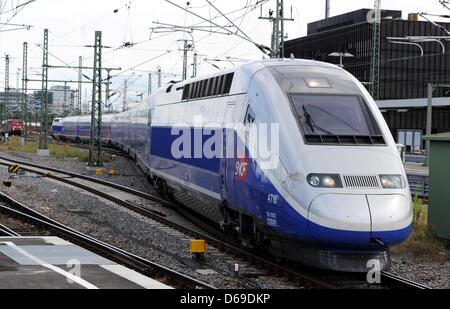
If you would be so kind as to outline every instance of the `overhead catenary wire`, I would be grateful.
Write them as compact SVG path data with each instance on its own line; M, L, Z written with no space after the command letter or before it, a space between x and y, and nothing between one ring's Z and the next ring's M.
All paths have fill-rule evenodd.
M111 78L121 75L138 67L148 63L166 55L172 52L171 50L167 50L166 52L156 56L150 59L136 65L125 70L121 71L120 72L116 74L111 76Z
M120 12L121 8L125 6L125 8L127 4L123 5L118 8L116 8L112 10L108 13L96 19L71 30L70 31L63 34L63 36L66 36L73 33L74 32L84 28L93 24L97 23L97 22L117 13Z
M218 12L230 23L235 27L237 31L241 32L247 39L251 41L251 38L241 29L232 21L224 14L215 6L208 0L206 0L208 4L212 7Z
M241 10L245 9L245 12L241 15L236 18L233 19L233 23L241 19L241 23L246 16L246 15L255 10L261 5L265 4L268 0L260 0L255 3L257 4L248 5L248 1L247 4L242 9L236 10L225 14L231 14ZM236 43L231 47L227 50L219 55L227 54L232 50L236 47L235 46L239 44L239 37ZM196 41L197 43L202 41L207 38L213 34L217 33L217 31L214 31L201 38ZM258 26L258 23L255 27L255 30ZM250 11L247 10L251 7ZM199 25L200 23L196 24Z
M135 75L133 74L123 81L125 81L127 82L127 86L131 86L132 85L143 76L141 75ZM118 93L124 88L124 84L120 84L122 85L118 88L112 91L113 95ZM121 94L113 100L109 105L110 106L115 105L113 104L119 100L119 99L123 97L123 94ZM135 77L135 79L130 81L131 77ZM125 89L124 90L125 92Z
M185 32L189 30L192 32L194 31L198 31L211 33L211 30L205 29L204 28L190 27L183 26L171 24L158 22L154 22L152 23L163 25L159 27L154 27L150 28L152 31L152 33L163 33L174 32L178 31L181 32ZM216 31L213 33L227 35L232 35L228 32L222 32Z
M256 46L260 51L266 55L269 55L275 53L270 48L262 44L257 43L253 41L238 33L235 33L230 30L225 28L226 27L221 26L216 23L201 16L189 10L184 8L173 2L169 0L164 0L167 2L181 9L186 11L191 14L199 18L216 26L227 32L228 32L241 38L244 40L249 42Z
M132 26L131 19L131 2L132 4L131 0L126 6L127 10L127 18L126 22L124 39L123 44L124 47L132 46L134 45L133 40ZM129 42L127 39L129 33L130 34L130 38Z
M257 6L254 6L249 12L248 9L244 12L244 14L237 18L236 21L239 19L241 19L240 24L240 28L247 15L248 14L257 8ZM235 47L239 45L239 41L236 41L231 47L218 55L215 56L218 57L219 57L229 53L230 52L235 49ZM259 24L260 20L258 18L258 23L255 24L255 26L251 32L252 34L255 29L259 28ZM257 1L259 2L264 5L265 1ZM248 8L250 8L252 6L248 6L248 1L247 4Z
M14 8L8 11L3 11L3 7L1 11L0 10L0 15L3 14L11 12L13 12L13 15L9 18L8 18L4 24L0 25L0 30L2 29L12 21L26 6L33 2L38 1L36 0L30 0L26 2L21 4L17 4ZM6 3L8 1L5 1L5 5Z
M241 20L234 21L235 16L242 14L244 11L248 11L254 5L256 1L250 1L252 2L250 6L245 2L247 1L243 1L238 4L239 7L245 5L246 9L234 15L228 15L228 16L236 25L240 27L241 23L243 25L241 29L245 31L247 35L253 38L256 38L256 41L258 41L262 42L261 36L255 34L250 31L255 23L253 23L249 17L241 19ZM118 35L119 37L117 41L115 42L113 46L120 45L123 32L123 28L122 28L125 16L126 16L126 11L123 7L122 9L120 20L121 18L122 22L121 23L119 19L120 25ZM116 56L121 56L119 57L125 56L126 53L118 54L116 55L111 49L111 53L104 53L105 55L108 54L109 56L104 58L111 61L115 61ZM211 42L211 41L215 41L220 39L222 38L219 36L214 36L210 39L208 39L204 40L204 44L217 44L216 42L212 43ZM53 53L57 55L62 59L67 61L68 59L70 64L71 62L69 57L65 57L62 53L57 52L54 49ZM205 26L206 24L204 21L202 26L201 24L199 27L208 27L213 30L218 29L222 32L226 33L218 27L215 26L210 24L209 26ZM219 7L219 9L223 10L223 13L225 13L229 10L224 10L221 6L221 2L215 1L211 0L210 2ZM239 43L243 45L247 45L247 43L238 38L233 38L232 43ZM212 58L221 52L227 49L227 45L226 48L221 49L216 53L212 53L208 55L211 59ZM134 32L133 35L133 39L138 41L140 39L145 39L145 37L141 37L137 36L138 32ZM220 16L219 17L221 18L215 21L220 24L224 24L227 22ZM195 8L195 9L202 4L198 1L194 1L197 6L194 7L190 6L190 9ZM134 61L135 63L139 62L139 60L143 61L146 59L145 58L139 59L138 60L138 61L135 60L130 63L127 63L128 66L133 64ZM213 18L217 15L215 11L214 11L211 6L211 17L214 17ZM239 54L240 49L239 45L235 52L230 53L234 55ZM175 18L172 20L174 20L183 15L185 15L178 12L180 14L173 14ZM67 37L67 39L71 39L76 42L80 42L74 38L76 38L76 36L71 36L73 37ZM194 19L188 18L188 26L192 21L192 20L196 22L198 19ZM111 20L116 20L115 16L110 19L108 19L105 23L110 21ZM151 43L149 44L143 45L143 47L152 46L153 44ZM205 34L198 34L198 38L202 38ZM206 17L208 16L207 13L203 14L200 11L200 14ZM103 12L97 13L96 14L100 15L105 13L103 9L102 8ZM171 64L167 65L163 65L163 66L167 66L167 68L171 68ZM165 39L160 39L164 41L162 42L154 42L157 43L165 43ZM248 50L252 51L252 47L248 48L247 46L246 50ZM154 34L153 39L155 39L159 36ZM7 7L8 9L10 6L10 2L8 2ZM86 53L83 54L86 56L90 56L90 54ZM76 69L78 69L76 65L72 64L75 68ZM136 27L136 23L134 20L133 24L134 22L135 29ZM171 58L170 55L164 60ZM102 26L104 24L103 22L98 26ZM134 55L131 55L130 58L133 59ZM147 66L144 65L142 68L145 69ZM229 29L234 32L234 28ZM199 41L196 36L196 42L198 42ZM153 54L153 53L147 56L148 57L155 54ZM178 72L176 67L174 72ZM204 12L207 12L207 9L204 9ZM183 19L182 18L180 24L182 24ZM137 50L138 46L135 46L137 47L133 50ZM136 56L141 56L140 54L136 54ZM256 54L255 50L253 50L254 54ZM202 6L206 8L207 5ZM226 66L224 65L226 64L222 65L218 64L221 66ZM62 42L58 40L58 42L65 43L63 42ZM86 74L90 75L87 71ZM15 3L18 0L14 0ZM207 3L204 0L203 3ZM226 40L230 40L227 37ZM147 39L146 41L142 41L144 42L148 41ZM239 34L243 34L241 33L239 32ZM81 47L83 46L77 45ZM18 20L17 18L16 23ZM57 29L54 30L58 31ZM247 26L250 25L250 27ZM162 49L161 52L163 52ZM448 12L443 12L446 13ZM171 38L173 37L168 37ZM160 61L155 61L158 62Z
M427 18L426 15L431 15L426 13L425 13L421 12L423 13L418 13L420 16L432 24L439 29L444 32L448 35L450 35L450 31L448 30L444 27ZM446 15L447 17L445 18L450 18L450 16Z
M25 25L20 27L8 29L2 30L0 30L0 32L8 32L20 30L29 30L31 26Z
M112 12L86 24L73 30L62 35L59 35L53 32L49 31L50 32L57 37L75 46L77 44L75 44L63 36L65 36L85 27L94 23L98 22L98 21L118 12L119 12L120 9L114 9ZM22 4L18 5L16 6L20 8L24 8L24 7L32 2L37 1L35 0L31 0L33 1L28 1ZM56 58L64 64L73 68L72 65L67 63L63 61L54 55L52 53L51 55ZM38 43L35 44L30 46L34 47L38 47L42 49L42 47L38 45L40 44ZM53 41L56 39L53 39L49 41ZM0 6L2 2L3 1L0 1ZM87 76L83 76L85 77L89 79ZM7 1L3 2L6 4ZM76 66L75 68L78 70ZM1 14L1 9L0 12ZM64 46L67 47L69 46ZM85 47L87 46L82 46ZM93 57L88 57L91 58Z
M252 8L252 10L256 9L260 5L265 3L269 1L270 0L259 0L254 4L248 5L238 9L225 13L226 14L228 15ZM127 50L132 50L136 45L145 43L159 39L161 39L170 35L172 35L172 33L162 33L161 35L153 37L150 38L139 42L134 43L133 46L128 47ZM116 52L125 48L123 45L120 46L112 50L103 52L103 56L106 56L112 53ZM196 42L201 41L206 38L212 34L214 34L214 32L212 32L204 37L196 41ZM84 62L85 61L93 58L91 57L93 56L85 56L82 58ZM200 21L199 23L189 26L187 26L187 28L199 25L205 22L206 21ZM212 20L214 20L221 17L221 15L220 15L213 17ZM245 15L246 14L244 14L233 20L235 21ZM72 61L73 64L77 63L77 61ZM223 26L219 26L219 28L221 27Z
M78 73L79 70L78 67L75 67L67 63L55 55L48 51L47 51L49 55L50 55L58 60L65 65L72 69ZM90 81L93 79L84 74L82 74L83 77ZM36 46L42 49L44 48L39 44L36 44Z
M440 3L443 7L448 9L449 11L450 9L450 2L445 0L439 0Z
M255 9L269 1L270 0L258 0L255 4L251 4L251 5L246 4L245 6L238 9L233 10L224 14L229 15L230 15L247 9L253 7L252 10L256 10ZM186 26L189 28L190 27L197 26L201 25L206 22L208 23L208 27L211 27L212 25L210 22L210 21L215 20L223 16L220 14L218 14L218 15L209 19L205 20L203 20L190 26ZM234 19L235 22L237 20L241 17L237 17L239 18Z
M20 4L18 4L14 7L13 8L8 10L9 11L3 11L4 7L0 10L0 15L3 14L5 14L11 12L15 12L17 9L27 5L35 1L38 1L36 0L29 0L24 3ZM7 2L6 0L4 3L4 6L6 6Z

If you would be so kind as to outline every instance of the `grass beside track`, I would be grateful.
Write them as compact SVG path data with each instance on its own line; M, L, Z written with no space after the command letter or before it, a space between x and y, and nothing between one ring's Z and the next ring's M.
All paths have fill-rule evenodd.
M433 231L428 225L428 206L424 205L424 201L417 197L413 197L413 202L414 212L412 233L411 234L407 241L393 248L392 251L398 253L404 253L427 257L433 256L432 257L438 260L448 260L450 257L450 252L447 243L435 237Z
M74 158L78 157L80 161L85 162L89 162L89 151L84 150L80 149L74 148L68 145L60 145L52 141L48 143L48 148L50 151L50 155L54 156L58 158ZM39 147L39 142L27 141L23 147L20 143L20 139L16 135L9 138L8 143L0 145L0 150L10 150L20 152L32 153L36 153ZM104 162L109 162L109 157L104 155Z

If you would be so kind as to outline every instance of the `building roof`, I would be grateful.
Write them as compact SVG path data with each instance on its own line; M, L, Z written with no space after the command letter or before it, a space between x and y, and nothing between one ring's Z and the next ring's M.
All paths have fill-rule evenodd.
M335 16L309 23L307 33L309 35L328 30L350 25L366 22L371 18L373 18L373 9L361 9L354 11ZM390 17L394 18L401 18L402 14L402 11L396 10L382 10L381 18L386 18Z
M427 98L421 98L417 99L410 99L388 100L382 100L376 102L380 109L388 109L411 108L415 108L426 107L428 103ZM450 106L450 97L440 97L438 98L433 98L432 105L436 107L445 106Z
M450 141L450 132L447 132L443 133L435 134L423 136L423 140L443 141Z

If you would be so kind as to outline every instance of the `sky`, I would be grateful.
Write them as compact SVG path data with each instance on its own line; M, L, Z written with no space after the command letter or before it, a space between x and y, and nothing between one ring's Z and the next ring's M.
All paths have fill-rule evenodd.
M112 87L118 94L112 98L116 107L122 105L123 81L128 79L129 89L127 97L131 100L137 100L139 93L147 93L148 71L156 71L159 65L163 73L163 81L176 80L181 79L182 65L182 43L178 40L193 39L195 48L199 56L198 75L214 72L216 68L202 59L217 59L226 60L225 57L237 58L231 62L225 61L213 62L221 68L229 67L242 61L261 59L263 55L254 45L237 36L214 33L219 28L212 28L210 24L164 0L36 0L22 7L19 13L14 16L13 8L30 0L0 0L1 13L0 18L0 90L4 88L4 54L11 56L10 73L10 87L16 87L18 71L22 66L22 44L26 41L29 47L28 54L29 79L41 79L42 51L43 34L46 27L49 31L49 64L78 66L78 57L83 56L83 65L92 67L94 49L88 46L94 44L95 31L102 31L103 48L103 67L121 68L121 71L112 71ZM252 41L269 46L272 27L268 21L259 19L261 15L261 7L256 3L265 2L262 6L262 15L267 16L269 9L274 8L276 0L210 0L212 6L205 0L190 0L188 5L186 0L169 0L172 2L193 12L222 26L229 22L220 14L223 13L237 25ZM294 21L285 22L286 35L291 39L306 35L307 23L324 18L325 11L325 0L285 0L285 17L292 17ZM450 14L437 0L382 0L382 9L402 10L405 19L410 12L425 12L435 14ZM373 0L331 0L331 16L337 15L362 8L373 8ZM163 29L150 29L158 26L155 22L188 26L197 24L210 31L194 31L192 35L185 32L170 32L161 33ZM78 80L77 70L70 69L50 69L49 79ZM33 26L28 30L5 31L16 27L1 24L6 22ZM83 88L88 100L90 99L90 87L87 83ZM29 82L29 88L40 88L40 82ZM123 48L125 42L136 43L130 48ZM156 88L156 76L153 80L152 89ZM192 53L189 53L189 63L192 63ZM93 72L85 71L86 75L91 76ZM449 21L443 19L433 18L438 21ZM228 30L236 31L235 27Z

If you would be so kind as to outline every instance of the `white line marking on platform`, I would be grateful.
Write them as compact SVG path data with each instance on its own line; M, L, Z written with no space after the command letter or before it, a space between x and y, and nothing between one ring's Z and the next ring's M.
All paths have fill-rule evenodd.
M79 277L67 272L60 268L53 265L49 264L42 260L30 254L26 251L18 247L18 246L11 242L0 242L4 244L5 244L18 252L24 256L28 258L41 265L42 266L54 271L55 272L60 274L70 280L88 289L99 289L96 286Z
M173 288L164 284L160 282L145 276L135 271L125 267L121 265L99 265L103 268L128 280L141 286L147 289L173 289Z
M52 236L45 236L47 237L42 237L43 240L48 243L54 245L73 245L73 244L69 242L58 237Z

